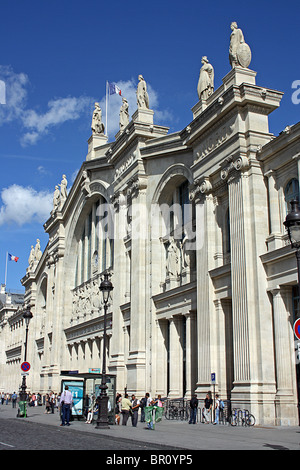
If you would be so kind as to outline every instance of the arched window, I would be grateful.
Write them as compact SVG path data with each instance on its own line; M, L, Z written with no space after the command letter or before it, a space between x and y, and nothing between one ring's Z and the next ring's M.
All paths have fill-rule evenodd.
M298 179L294 178L288 182L288 183L285 188L284 194L285 198L286 208L286 212L289 212L291 209L290 202L296 198L299 202L299 183Z
M100 197L92 206L89 212L83 221L81 235L78 243L76 269L75 274L75 287L92 278L97 274L107 269L113 265L113 223L110 211L109 206L103 197Z

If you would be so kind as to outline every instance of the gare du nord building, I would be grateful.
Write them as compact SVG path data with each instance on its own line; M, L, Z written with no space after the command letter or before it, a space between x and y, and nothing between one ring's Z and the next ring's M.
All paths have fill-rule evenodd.
M300 147L300 124L288 127L276 138L269 130L268 115L279 107L283 93L256 83L256 71L236 63L224 78L220 87L200 99L192 109L193 119L184 129L169 135L167 128L155 123L151 106L138 106L129 123L119 131L113 142L108 142L103 132L94 132L88 142L88 153L65 200L54 208L44 227L50 238L41 258L29 267L22 281L25 288L25 300L34 315L30 325L28 353L32 371L27 379L28 389L44 392L60 390L60 370L85 372L102 364L104 310L99 288L103 272L109 270L114 288L108 305L107 326L107 373L116 375L118 392L126 389L140 397L147 392L169 398L190 397L194 392L202 402L211 385L211 374L216 373L216 390L223 399L231 399L232 406L249 408L260 424L298 424L298 386L293 323L299 312L296 260L283 224L291 201L299 193Z

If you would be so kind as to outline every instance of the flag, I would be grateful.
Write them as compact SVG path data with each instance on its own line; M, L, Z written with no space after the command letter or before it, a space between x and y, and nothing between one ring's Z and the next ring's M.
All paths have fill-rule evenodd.
M19 258L20 257L17 257L8 253L9 261L13 261L17 262Z
M121 96L121 89L116 85L112 83L110 83L108 82L109 89L109 93L110 95L115 94L117 94Z

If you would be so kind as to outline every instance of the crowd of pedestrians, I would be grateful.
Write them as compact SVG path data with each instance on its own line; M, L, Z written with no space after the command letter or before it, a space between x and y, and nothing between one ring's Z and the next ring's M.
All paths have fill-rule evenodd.
M131 419L131 423L133 427L137 427L138 423L139 414L139 410L141 411L140 416L140 423L146 423L145 415L145 411L146 407L163 407L160 394L156 398L152 399L149 393L146 393L145 396L139 399L133 393L130 398L127 392L123 396L119 393L117 393L115 407L115 423L119 425L120 423L125 427L130 417ZM151 419L146 427L150 428L154 428ZM122 418L122 424L121 421L121 416Z
M206 395L204 400L203 407L200 406L200 411L201 415L200 422L207 424L211 423L215 425L220 424L220 419L224 419L225 406L223 401L217 393L215 396L215 400L213 400L210 390ZM196 424L197 419L197 415L199 408L199 400L195 394L190 401L189 405L190 407L190 415L189 424Z
M115 424L126 426L129 421L133 427L137 427L140 415L140 423L146 423L145 413L146 407L163 407L164 405L160 395L153 399L148 392L139 400L135 394L124 393L124 395L117 393L113 412ZM54 414L56 410L59 414L61 422L61 426L69 425L72 418L72 395L66 386L62 393L55 393L52 391L42 396L40 393L34 393L28 392L27 397L27 402L29 407L40 406L45 406L44 414ZM195 424L199 421L206 424L211 423L215 425L220 423L223 419L224 413L224 403L217 393L214 400L210 391L207 393L202 405L196 395L193 395L189 403L189 424ZM98 401L94 395L91 399L87 395L84 401L83 414L88 425L94 422L99 410L98 405ZM13 408L16 408L18 397L17 392L9 393L1 392L1 404L6 405L11 404ZM147 427L153 429L153 423L148 419ZM111 415L112 407L110 401L108 403L108 411Z

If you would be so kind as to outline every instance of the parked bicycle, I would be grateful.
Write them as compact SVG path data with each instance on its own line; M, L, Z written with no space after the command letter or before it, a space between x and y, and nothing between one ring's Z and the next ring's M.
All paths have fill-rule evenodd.
M178 400L168 400L165 404L165 410L164 415L166 419L187 420L189 419L189 407L188 402L184 399L180 399Z
M233 426L254 426L255 424L255 417L248 411L250 410L242 409L233 409L230 418L230 424Z

